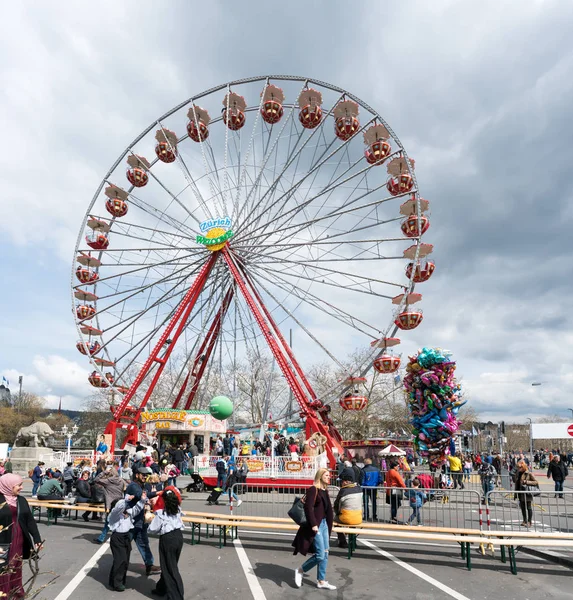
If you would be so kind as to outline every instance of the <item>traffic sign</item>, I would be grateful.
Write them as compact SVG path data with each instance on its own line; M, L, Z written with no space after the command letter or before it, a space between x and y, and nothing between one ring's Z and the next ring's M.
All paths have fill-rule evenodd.
M567 431L568 434L573 437L573 424L572 424L568 426Z

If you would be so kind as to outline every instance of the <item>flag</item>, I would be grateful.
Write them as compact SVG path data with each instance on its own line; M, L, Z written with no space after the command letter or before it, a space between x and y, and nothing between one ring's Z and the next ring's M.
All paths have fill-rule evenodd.
M2 376L1 384L0 385L5 386L3 387L9 388L9 382L5 376Z
M396 385L400 383L401 379L401 378L400 374L396 374L394 377L394 384Z
M478 433L474 426L472 426L472 435L477 437Z

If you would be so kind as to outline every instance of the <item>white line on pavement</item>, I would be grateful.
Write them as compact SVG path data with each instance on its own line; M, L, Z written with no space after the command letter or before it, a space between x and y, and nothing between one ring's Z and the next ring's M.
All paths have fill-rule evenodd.
M372 549L379 554L391 560L398 565L424 580L457 600L470 600L469 598L456 591L437 580L397 558L393 555L379 548L373 544L364 540L357 540Z
M109 542L105 542L79 571L63 590L60 593L54 600L68 600L72 594L89 572L96 564L101 557L106 552L109 547Z
M266 600L266 597L259 582L248 557L239 539L235 539L233 543L237 552L238 557L244 572L254 600Z

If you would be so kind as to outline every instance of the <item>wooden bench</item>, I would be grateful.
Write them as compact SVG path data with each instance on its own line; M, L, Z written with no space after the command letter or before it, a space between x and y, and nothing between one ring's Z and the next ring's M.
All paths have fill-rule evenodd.
M69 503L66 499L58 500L47 500L29 499L28 503L31 508L33 513L37 512L39 521L41 520L42 510L45 507L47 516L47 525L50 526L52 519L56 525L59 516L58 512L61 510L67 510L70 518L72 510L76 512L76 518L77 520L78 511L103 513L107 512L103 504Z
M484 555L486 545L492 548L499 547L502 562L506 563L506 546L508 550L511 573L518 574L515 556L515 546L544 546L550 541L561 547L573 548L573 537L567 534L536 532L483 531L471 528L461 528L402 525L366 522L355 526L336 524L333 529L334 533L343 533L349 536L348 549L348 558L351 558L357 546L357 535L365 535L382 539L402 539L410 541L430 541L442 543L459 543L461 548L461 556L466 562L467 568L471 571L471 544L477 544ZM215 533L215 525L219 527L220 546L226 544L225 530L231 529L238 536L238 527L262 530L296 531L299 527L289 518L260 517L237 515L226 515L204 512L185 511L184 521L196 524L199 528L199 537L201 524L205 524L208 529L211 524Z

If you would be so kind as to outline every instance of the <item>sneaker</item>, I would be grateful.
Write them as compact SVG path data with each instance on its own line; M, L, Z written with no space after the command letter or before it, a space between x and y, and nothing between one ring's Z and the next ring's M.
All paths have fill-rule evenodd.
M303 570L296 568L294 574L295 585L299 588L302 586L303 576Z
M332 590L336 590L337 589L335 585L330 584L326 581L322 582L317 582L317 588L322 589Z
M237 507L241 506L241 505L243 502L240 498L237 502Z
M95 544L99 544L100 545L104 543L103 541L98 538L94 538L93 540L92 538L92 542Z
M37 495L32 495L32 499L37 499Z

